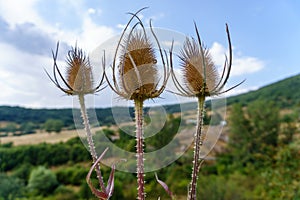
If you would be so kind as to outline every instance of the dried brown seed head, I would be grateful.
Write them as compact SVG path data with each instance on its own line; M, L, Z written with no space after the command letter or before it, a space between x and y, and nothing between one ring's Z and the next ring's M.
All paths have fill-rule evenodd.
M155 92L158 79L156 64L157 61L153 47L146 35L140 31L133 31L127 38L122 46L122 50L123 52L120 61L120 80L122 88L129 97L129 99L146 99L151 98L152 94Z
M68 52L67 61L67 65L66 77L64 77L59 68L57 62L59 45L59 41L57 44L56 51L52 51L53 61L54 59L53 70L53 77L51 77L45 69L47 75L54 84L58 88L65 93L69 95L81 95L98 92L104 88L99 88L102 86L104 78L104 73L102 73L102 77L99 83L96 87L92 88L94 84L91 66L88 57L84 54L82 50L77 48L77 45ZM62 82L63 84L65 86L62 86Z
M189 90L196 96L204 95L206 96L210 96L210 92L217 86L218 74L208 49L202 47L194 40L196 39L191 39L187 38L185 42L181 51L180 59L182 60L181 65L183 67L184 81ZM202 55L201 48L204 50Z
M67 81L68 85L72 88L75 93L89 93L93 91L93 79L92 70L88 59L82 51L82 50L76 47L71 49L68 54L67 61L68 65L67 72Z

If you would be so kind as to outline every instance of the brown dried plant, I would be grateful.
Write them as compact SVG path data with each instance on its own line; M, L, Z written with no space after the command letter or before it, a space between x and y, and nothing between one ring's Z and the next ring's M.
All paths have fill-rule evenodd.
M196 200L196 191L198 175L199 171L204 160L200 155L201 146L203 145L203 132L202 134L204 112L205 98L210 96L214 96L222 94L242 84L244 81L226 90L223 90L229 78L232 64L232 52L231 41L228 26L226 23L226 29L229 46L229 59L226 55L225 63L220 78L208 49L202 45L199 33L196 24L195 25L197 39L193 38L186 38L179 57L181 60L181 65L183 76L183 85L179 82L175 75L174 69L172 67L172 79L178 91L176 94L187 97L196 97L198 100L198 110L196 131L194 137L194 154L193 161L192 178L189 186L188 197L189 200Z
M137 167L138 199L143 200L145 199L144 166L144 156L143 111L143 105L145 100L158 97L164 90L170 75L170 69L166 51L162 50L157 37L154 32L150 20L150 30L153 37L158 48L159 56L163 66L163 76L159 77L157 62L154 46L151 42L142 22L137 14L146 8L143 8L135 13L128 13L132 16L126 26L122 33L118 43L116 49L112 65L112 82L108 77L106 72L105 75L108 84L114 92L123 98L134 101L135 109L136 133L136 140L137 142L136 147ZM129 26L134 19L137 19L137 21L130 30ZM169 53L170 59L172 55L172 48ZM103 61L103 66L105 66L105 55ZM118 54L120 51L119 61L117 61ZM161 83L159 82L162 77L161 86L157 86ZM128 29L129 33L125 35L125 34ZM138 25L141 29L137 29Z
M160 94L156 90L156 85L158 77L157 69L156 65L156 58L153 46L150 42L146 35L145 35L140 31L134 31L125 41L121 48L122 48L122 55L120 58L120 71L119 78L121 81L121 87L124 92L125 96L124 97L131 100L139 99L144 100L149 98L153 98Z
M57 47L55 53L52 51L53 58L54 62L53 69L53 79L49 74L46 70L46 72L51 81L61 90L68 95L78 95L81 110L81 114L87 137L88 146L92 157L93 165L87 177L87 181L92 192L100 199L108 199L112 196L113 186L114 166L112 169L111 174L106 187L105 187L103 179L101 172L99 161L103 157L106 150L98 158L95 148L94 142L93 140L86 108L85 104L85 100L84 96L88 94L93 94L102 90L104 88L102 87L104 79L104 72L98 85L94 88L94 80L92 72L92 68L90 64L89 59L82 50L75 45L75 47L68 51L68 54L66 59L67 67L66 73L66 77L64 77L58 67L57 62L59 43L57 43ZM102 191L97 190L92 184L90 180L91 172L95 169L101 190ZM64 88L61 84L61 81L65 86ZM61 80L60 82L58 79L58 75Z
M76 45L69 50L66 60L67 66L66 75L66 79L63 75L59 69L57 63L58 51L59 47L59 43L58 41L55 53L52 50L53 61L54 59L53 72L53 79L46 70L48 76L55 85L61 90L65 93L69 95L80 95L93 94L100 91L104 78L103 74L98 86L94 87L94 82L93 78L92 69L88 58L82 50ZM65 87L61 86L61 84L58 80L58 74Z

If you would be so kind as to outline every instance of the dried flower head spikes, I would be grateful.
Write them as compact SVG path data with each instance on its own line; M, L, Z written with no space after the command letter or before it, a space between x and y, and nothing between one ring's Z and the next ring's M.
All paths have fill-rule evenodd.
M124 93L124 98L132 100L138 99L143 100L156 97L161 93L156 90L156 86L158 74L156 66L156 58L153 46L150 42L148 37L140 31L133 31L131 35L125 40L125 43L122 47L122 55L120 59L120 70L119 79L121 79L121 87Z
M130 13L132 16L123 31L118 42L114 56L113 62L111 67L112 69L112 84L105 73L108 84L115 93L128 100L133 100L137 99L144 100L158 97L164 90L170 74L169 71L169 63L165 51L162 50L157 37L154 32L150 20L150 29L153 36L158 47L163 67L163 77L162 86L158 88L159 81L156 63L157 61L154 48L147 34L143 24L136 14L147 8L143 8L135 13ZM138 21L131 29L129 34L126 37L125 34L134 18L138 19ZM121 51L120 61L119 65L116 64L118 51ZM141 26L142 30L137 30L137 25ZM103 61L103 66L105 66L105 55ZM169 53L171 58L172 54L172 48Z
M79 95L92 94L98 92L104 88L99 88L103 85L104 75L102 75L100 82L97 86L93 88L94 84L92 69L88 58L82 50L75 45L72 49L68 51L68 55L66 60L67 66L67 74L65 79L58 67L57 62L59 43L57 43L55 54L52 50L53 61L54 59L53 72L53 79L46 70L48 76L55 85L61 90L65 93L69 95ZM57 73L66 87L67 88L62 87L59 81L58 82Z
M232 60L232 49L230 36L228 26L226 23L226 28L227 36L229 47L229 59L226 55L222 73L220 78L216 68L216 67L212 60L211 56L208 49L202 45L200 37L197 27L195 23L195 28L197 36L197 40L194 38L187 38L182 48L180 57L181 61L181 65L183 73L185 86L182 86L176 77L173 68L172 71L172 78L179 93L175 93L186 97L212 96L216 96L227 92L242 84L244 81L224 91L223 90L229 78L231 72Z
M205 98L211 96L219 95L228 91L242 84L244 81L224 91L223 90L228 80L231 71L232 59L232 52L231 41L228 26L226 23L226 29L229 46L229 60L226 56L226 59L220 79L217 70L212 60L209 50L202 45L200 37L196 24L195 23L195 28L197 36L197 39L191 38L192 39L187 38L182 48L180 57L182 70L183 74L184 86L181 85L175 75L173 68L172 69L172 78L175 85L181 96L198 98L198 106L197 125L196 132L194 136L194 151L192 175L192 179L189 186L188 197L189 200L196 200L196 191L198 174L202 163L203 163L204 159L200 157L200 150L203 143L203 136L202 131L203 123Z
M162 50L158 40L154 32L150 20L150 27L151 33L159 50L159 54L163 67L162 85L158 87L160 78L158 74L157 64L157 60L154 47L149 38L142 22L137 15L140 12L146 8L143 8L135 13L128 13L132 16L126 26L121 35L117 45L112 66L112 83L108 78L106 72L105 74L108 84L114 92L123 98L134 101L135 107L136 135L137 144L136 149L137 165L138 199L143 200L145 199L144 176L144 153L143 144L144 140L143 131L143 104L145 100L158 97L164 90L170 75L170 69L166 51ZM125 34L134 18L138 20L132 27L127 35ZM117 56L120 51L121 55L119 58L119 63L117 66ZM171 60L172 52L172 47L169 53ZM103 62L103 66L105 66L105 56ZM137 29L138 25L142 29Z
M95 148L94 142L93 140L88 117L86 109L84 95L89 94L93 94L103 89L102 85L104 80L104 73L103 73L99 84L95 87L93 87L94 81L92 72L92 68L90 64L89 59L82 50L75 45L75 47L68 51L67 60L66 58L67 68L67 74L65 79L58 67L57 62L59 43L57 43L57 47L55 53L52 51L53 58L54 62L53 69L53 79L46 70L48 76L55 85L61 90L65 93L69 95L76 95L79 97L79 101L81 109L81 113L89 147L93 162L93 165L87 177L87 181L92 192L100 199L108 199L111 197L113 190L113 186L114 166L112 169L110 177L106 187L105 187L99 163L100 160L104 155L107 149L98 158ZM97 190L92 184L90 179L91 173L95 169L101 190L102 191ZM57 73L66 87L65 89L58 80Z

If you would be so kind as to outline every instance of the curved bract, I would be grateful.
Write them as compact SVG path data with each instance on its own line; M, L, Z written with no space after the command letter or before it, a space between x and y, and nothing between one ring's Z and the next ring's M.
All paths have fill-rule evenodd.
M173 69L172 70L172 78L174 83L179 95L187 97L193 97L206 96L204 97L219 95L227 92L233 89L243 83L243 81L230 88L226 90L223 90L229 78L231 72L232 60L232 49L230 35L227 23L226 26L226 30L229 47L229 57L225 56L225 60L221 76L217 72L216 67L212 60L209 50L203 46L197 26L195 25L197 39L193 38L186 38L182 49L181 50L181 55L178 57L182 60L181 64L183 75L184 85L180 84L177 78Z
M54 59L53 70L53 79L46 70L48 76L51 80L60 90L69 95L79 95L92 94L99 91L104 88L99 88L102 86L104 78L104 74L103 74L99 83L95 88L94 85L94 80L92 72L92 68L90 64L89 59L82 50L76 45L69 50L66 60L67 66L67 73L66 77L63 76L57 64L57 60L59 45L58 41L55 53L52 50L53 61ZM58 79L58 75L63 83L64 83L65 87L61 85Z
M164 90L168 80L170 73L169 59L171 59L172 53L172 47L169 53L169 58L168 58L165 50L162 50L158 40L153 30L151 22L150 23L151 36L152 36L159 52L159 58L156 58L154 45L150 40L150 35L149 37L142 22L137 15L140 12L146 8L144 8L134 13L128 13L132 16L126 26L121 35L115 51L112 67L112 81L108 77L106 72L105 74L106 80L113 91L120 96L129 100L144 100L158 97ZM162 77L158 77L158 72L157 59L161 59L163 73ZM129 27L133 20L133 19L137 19L137 21L129 31ZM103 67L105 67L105 56L104 54L103 63ZM119 57L119 64L118 61L118 53Z
M192 95L198 96L203 94L204 89L204 95L209 96L212 89L216 87L218 75L210 54L208 49L204 48L203 51L203 55L197 44L195 39L191 39L187 38L182 48L180 57L181 61L181 65L183 73L184 81L186 85L186 90Z

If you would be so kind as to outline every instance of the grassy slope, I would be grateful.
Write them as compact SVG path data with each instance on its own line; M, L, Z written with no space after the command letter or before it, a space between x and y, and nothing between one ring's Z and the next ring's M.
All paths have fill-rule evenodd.
M291 77L268 85L261 88L260 89L243 94L231 97L227 99L227 103L230 105L238 102L244 105L246 105L255 100L262 100L273 101L281 108L291 108L300 105L300 94L299 90L300 86L300 75L296 75L296 76Z

